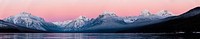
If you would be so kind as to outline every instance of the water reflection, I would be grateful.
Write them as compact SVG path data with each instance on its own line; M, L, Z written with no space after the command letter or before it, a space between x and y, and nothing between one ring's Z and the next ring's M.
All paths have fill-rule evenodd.
M184 39L182 37L174 36L168 36L168 34L164 33L0 33L0 39Z

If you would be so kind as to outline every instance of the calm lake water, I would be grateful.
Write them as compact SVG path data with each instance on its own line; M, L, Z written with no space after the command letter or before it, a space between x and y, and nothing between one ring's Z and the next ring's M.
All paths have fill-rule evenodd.
M0 39L183 39L190 38L190 37L174 36L173 34L159 33L0 33Z

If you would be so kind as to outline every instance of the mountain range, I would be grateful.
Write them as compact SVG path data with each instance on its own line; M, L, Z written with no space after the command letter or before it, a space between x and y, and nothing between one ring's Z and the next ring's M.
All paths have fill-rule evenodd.
M148 25L144 25L144 27L137 27L137 29L132 28L128 28L125 30L117 31L120 32L145 32L152 33L159 32L157 33L169 32L167 33L179 32L190 33L199 32L200 30L200 26L199 28L200 24L200 7L197 7L192 9L187 12L185 12L185 13L178 16L174 16L162 19L164 20L158 23Z
M43 31L29 28L23 27L22 27L19 25L18 25L11 23L1 20L0 21L0 32L7 33L25 33L30 32L30 33L43 32L45 33L47 31Z
M88 32L103 33L111 33L115 32L118 33L124 32L122 33L131 32L143 32L141 33L150 32L169 32L186 31L199 31L199 22L200 22L198 17L200 16L200 9L199 7L195 7L197 8L192 9L185 13L177 16L172 14L173 13L166 10L162 10L156 14L152 14L147 10L141 11L141 14L138 16L129 16L123 17L117 16L114 12L110 12L106 11L99 15L98 17L94 18L88 18L84 16L81 16L73 20L68 20L61 22L46 22L43 18L36 16L33 15L29 13L25 12L23 12L19 14L12 16L6 18L2 20L0 20L0 27L1 31L0 32L85 32L90 33ZM15 30L17 31L14 31Z

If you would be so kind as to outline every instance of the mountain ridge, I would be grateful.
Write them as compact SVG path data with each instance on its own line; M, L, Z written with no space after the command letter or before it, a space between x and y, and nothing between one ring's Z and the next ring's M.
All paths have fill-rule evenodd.
M200 20L199 22L200 18L200 7L195 7L197 8L194 8L185 13L178 16L170 17L164 19L168 19L166 20L158 23L147 25L146 25L143 27L137 27L137 29L132 29L130 28L126 30L117 31L120 32L136 32L139 33L137 32L141 33L141 32L145 33L143 32L148 33L156 33L154 32L161 33L173 33L180 32L191 33L200 31L200 26L199 28L200 24ZM151 31L152 30L154 31Z
M28 28L24 27L20 27L19 25L14 25L16 24L11 23L1 20L0 21L0 33L14 33L12 32L19 33L27 33L25 32L33 33L37 33L41 32L39 33L43 32L44 33L48 31L44 31L33 29Z
M95 18L88 18L84 16L81 16L76 19L62 22L46 22L43 18L36 16L33 15L29 13L25 12L20 13L20 14L9 17L4 19L4 21L9 21L7 22L13 23L18 25L22 25L22 27L26 27L31 29L35 29L44 31L53 32L81 32L95 30L99 30L104 29L102 30L111 29L114 31L115 31L115 32L119 30L121 28L134 27L138 27L142 25L145 25L154 23L154 21L166 18L166 17L170 17L174 15L170 15L172 14L170 12L169 14L167 10L162 12L158 12L162 15L156 14L152 14L148 11L147 10L145 11L146 10L142 11L140 16L136 16L124 17L117 16L114 12L107 12L109 11L104 12L97 17ZM135 26L127 26L129 25L133 25ZM151 23L146 23L148 22L153 22ZM93 31L91 32L95 32L97 31ZM116 29L117 30L114 30L112 29ZM135 23L136 25L134 25ZM116 28L120 28L118 29ZM112 32L111 30L110 32ZM138 23L140 24L137 24Z
M45 29L40 25L43 25L42 21L43 23L44 21L44 19L36 16L31 15L31 14L26 12L22 12L22 13L12 16L9 17L4 19L4 21L5 21L19 25L25 27L36 29L46 31L46 29Z

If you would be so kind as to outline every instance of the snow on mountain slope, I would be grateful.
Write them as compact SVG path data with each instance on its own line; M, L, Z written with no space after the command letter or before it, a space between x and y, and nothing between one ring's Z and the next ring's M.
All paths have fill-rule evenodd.
M118 16L113 12L110 12L106 11L104 12L98 16L98 17L93 20L97 20L105 22L114 21L116 21L121 19L123 19Z
M93 19L92 22L94 25L97 24L99 24L109 22L122 23L123 22L123 18L118 16L113 12L110 12L106 11L104 12L98 16L98 17Z
M4 21L5 21L19 25L25 27L34 29L46 31L46 29L42 27L43 23L42 22L46 21L42 18L36 16L30 15L32 14L25 12L23 12L17 15L13 16L11 16L9 17L4 19Z
M74 20L74 27L77 28L83 27L86 23L87 24L88 21L90 21L90 19L86 17L82 16L81 15L78 19Z
M126 17L124 20L123 18L124 22L128 23L132 23L136 21L138 19L136 18L130 18Z
M136 16L122 17L117 16L114 12L107 12L109 11L104 12L97 17L98 18L93 18L89 21L87 23L89 24L84 24L84 26L82 27L87 27L82 29L82 30L86 30L101 29L106 29L119 28L126 27L130 27L130 25L134 25L135 27L141 25L149 24L154 23L153 21L161 19L164 19L159 16L155 14L151 14L149 11L145 10L143 11L142 12L140 16ZM66 23L69 24L71 23L69 22ZM55 22L54 24L56 24ZM66 25L68 26L70 25Z
M53 22L54 24L62 27L65 28L65 31L80 30L83 30L87 28L93 27L97 25L100 25L104 23L110 23L108 22L119 23L120 25L120 21L122 24L123 20L120 16L119 18L116 14L113 13L115 12L110 12L106 11L104 12L97 17L98 18L93 18L91 19L84 16L80 16L80 17L74 20L70 20L62 22Z
M142 13L138 16L129 16L124 18L124 22L128 23L139 22L143 22L153 20L158 19L158 16L154 14L151 14L148 10L144 10L140 12Z
M85 29L86 31L85 32L89 31L100 32L114 32L119 30L123 30L124 28L135 27L140 27L146 25L157 23L161 21L161 19L163 19L167 17L169 17L172 15L163 15L161 16L157 14L151 14L148 10L144 10L144 12L143 10L139 16L134 16L120 17L115 14L112 14L106 13L110 15L104 15L106 14L102 15L99 15L99 17L95 18L93 22L90 24L96 24L92 26L94 27L92 27ZM96 31L98 30L103 30L101 31ZM163 13L161 14L165 14L167 13ZM165 17L162 16L167 16Z
M81 16L76 19L72 20L69 20L61 22L44 22L46 21L42 18L35 16L34 16L29 13L23 12L17 15L8 17L9 18L5 18L4 21L5 21L19 25L23 27L32 28L30 29L35 29L39 30L48 31L48 30L53 32L57 31L58 32L75 31L80 31L89 29L100 28L104 29L107 28L107 29L111 28L115 28L119 27L117 28L127 27L127 25L132 25L136 26L141 25L149 24L151 23L147 23L151 21L153 24L153 21L166 18L167 17L173 16L173 14L170 14L172 13L166 10L163 10L159 12L156 14L151 14L148 10L144 10L144 12L143 10L139 16L132 16L122 17L118 16L113 12L106 11L101 14L96 18L91 18L91 19L84 16Z
M170 16L170 14L168 15L169 14L165 11L161 11L164 13L155 14L151 14L148 10L145 10L141 12L141 15L137 16L121 17L117 16L114 12L110 12L106 11L101 14L96 18L93 18L91 19L84 16L81 16L76 19L72 20L70 20L62 22L56 22L48 23L44 21L45 20L39 17L35 16L34 16L28 13L24 12L14 16L9 17L3 20L16 24L21 25L22 25L22 26L34 29L42 30L46 31L46 29L54 30L62 32L69 31L77 31L86 29L92 27L98 27L109 26L113 26L111 27L106 27L109 28L114 28L114 26L117 27L125 26L128 23L132 24L135 23L142 23L147 21L151 21L159 19L163 19L159 17L164 16ZM167 15L164 15L165 14ZM56 27L58 28L55 28Z
M90 19L84 16L82 16L78 17L78 18L74 20L70 20L62 22L53 22L54 24L62 27L65 28L65 32L67 29L69 31L74 30L78 30L76 29L81 28L85 25L89 23L88 22L92 19Z
M148 16L153 15L148 11L150 10L146 10L146 9L140 12L142 13L139 15L144 16Z
M128 23L139 22L143 22L157 20L162 19L167 17L174 16L172 13L166 10L163 10L159 12L156 14L152 14L147 10L141 11L141 14L138 16L132 16L126 17L124 18L124 22Z
M98 16L103 17L117 17L117 14L116 16L115 12L104 11L103 13Z
M162 10L155 15L157 15L164 18L172 16L175 16L172 14L173 13L166 10Z

